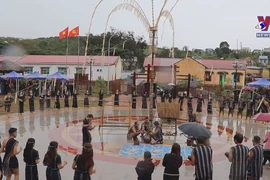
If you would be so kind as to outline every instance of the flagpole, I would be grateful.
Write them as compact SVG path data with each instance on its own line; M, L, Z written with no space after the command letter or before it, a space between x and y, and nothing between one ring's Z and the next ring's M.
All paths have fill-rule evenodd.
M69 49L68 49L70 47L68 46L68 39L69 38L68 35L66 36L67 40L66 40L67 44L66 44L66 69L68 71L68 66L67 63L68 63L68 53L69 53ZM63 92L65 91L63 90L63 86L62 86L62 92L61 92L63 96ZM63 85L63 84L62 85Z
M79 34L78 36L78 68L77 68L79 71L79 64L80 50L80 45L79 40L80 42ZM78 85L77 90L79 90L79 81L80 83L79 78L80 74L78 72L77 75L77 87ZM83 69L82 70L83 72Z
M66 44L67 42L66 47L66 67L67 69L67 64L68 60L67 62L68 56L68 36L66 36L67 40L66 38Z

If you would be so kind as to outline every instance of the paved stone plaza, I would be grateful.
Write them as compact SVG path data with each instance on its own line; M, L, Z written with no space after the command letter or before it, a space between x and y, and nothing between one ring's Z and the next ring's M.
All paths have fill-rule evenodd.
M36 139L36 148L39 152L42 161L47 149L49 142L54 140L59 142L59 152L63 160L67 160L68 164L61 172L63 180L68 180L73 178L73 172L71 165L75 154L81 152L82 137L81 130L82 123L80 122L88 113L92 113L96 117L101 117L101 108L96 107L94 108L86 108L53 110L41 112L37 111L31 115L28 111L21 117L16 114L12 114L9 120L4 116L0 116L1 122L0 130L2 139L7 136L7 132L10 127L14 127L18 128L18 135L17 139L23 148L28 138L32 137ZM97 127L92 132L96 173L91 178L95 180L108 180L112 179L125 180L136 180L135 166L138 160L142 158L142 154L144 150L151 150L158 165L153 174L153 180L161 180L164 168L162 166L162 157L164 153L168 152L172 143L176 141L181 145L183 158L187 158L191 150L186 145L186 138L178 134L176 137L172 136L165 136L164 144L152 147L148 145L141 144L138 148L127 142L126 136L128 128L113 128L109 127L103 128L99 131ZM199 115L199 118L212 132L211 144L214 152L213 160L214 166L214 180L224 180L228 179L230 164L223 154L233 146L232 137L237 132L245 134L245 145L252 148L251 139L255 134L264 137L266 129L265 125L254 123L253 121L237 120L230 118L217 118L214 113L213 117L203 115ZM129 111L127 107L121 107L105 106L104 117L110 121L115 121L128 122ZM180 167L181 179L186 180L194 179L194 168L187 164ZM133 122L136 120L142 121L144 117L148 115L148 110L132 110L132 116ZM22 158L22 152L18 156L20 164L20 178L24 180L24 164ZM269 179L270 173L270 166L268 163L264 168L264 180ZM41 163L38 166L41 180L45 179L45 168ZM186 116L184 112L177 123L185 122ZM98 127L99 119L95 119L94 124ZM174 128L167 128L165 132Z

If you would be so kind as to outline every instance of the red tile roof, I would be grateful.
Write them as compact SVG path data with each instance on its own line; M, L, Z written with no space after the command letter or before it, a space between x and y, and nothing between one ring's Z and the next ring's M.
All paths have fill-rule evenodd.
M15 61L21 58L22 57L16 56L0 56L0 61L6 60Z
M66 63L69 65L77 65L78 63L78 56L67 56L67 59L66 56L56 55L27 55L25 56L20 58L16 57L16 58L8 56L0 56L0 61L5 59L8 60L14 61L21 65L47 65L54 65L52 64L61 65L66 65ZM104 65L114 65L118 61L120 57L118 56L104 56L106 57L100 56L91 56L84 57L86 56L80 56L79 59L79 65L83 65L86 60L88 60L88 61L92 58L95 60L93 65L95 66Z
M207 67L205 68L211 68L213 67L215 69L236 69L234 68L233 67L233 63L236 61L234 60L196 60ZM243 63L240 65L242 65L240 69L246 69L246 64L245 60L239 60L239 63Z
M180 61L182 59L172 58L155 58L154 61L154 66L159 67L169 67ZM146 67L149 63L151 66L152 62L152 58L150 57L146 57L144 61L144 67Z

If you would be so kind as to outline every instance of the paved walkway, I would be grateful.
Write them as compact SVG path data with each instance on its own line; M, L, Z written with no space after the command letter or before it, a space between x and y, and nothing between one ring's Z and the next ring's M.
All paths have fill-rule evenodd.
M47 149L50 141L55 140L59 142L59 152L63 160L68 160L68 165L61 171L62 179L67 180L72 179L73 173L71 166L75 154L81 152L81 122L77 121L82 119L89 113L93 113L95 117L101 116L101 108L97 107L93 108L86 108L53 110L41 112L37 111L31 114L27 112L21 117L16 114L12 114L10 119L6 119L5 116L0 116L0 131L2 139L7 136L7 132L10 127L18 127L18 140L23 148L26 142L29 137L34 137L36 140L36 148L39 152L42 161ZM96 127L92 132L96 173L91 178L101 180L117 179L122 180L136 180L135 166L138 160L142 158L140 152L148 148L152 148L152 153L154 154L156 163L159 164L155 169L153 176L153 180L161 180L162 174L164 169L161 164L162 155L159 153L164 153L173 142L179 142L183 150L184 158L190 152L186 144L186 138L178 134L176 137L165 137L163 146L154 146L155 148L143 145L138 149L128 143L126 139L127 128L103 128L99 131ZM253 121L237 120L230 118L219 118L214 115L211 117L200 113L199 117L203 124L207 126L213 133L211 143L214 153L213 159L214 165L214 180L227 180L228 178L230 164L223 154L228 151L233 144L232 137L237 132L245 134L245 145L252 148L251 139L255 134L264 137L266 130L266 126L261 124L254 123ZM128 122L129 111L127 107L114 107L110 105L105 107L105 118L110 121ZM181 178L179 179L188 180L193 179L194 169L192 166L184 165L180 168ZM141 117L137 118L133 117L133 121L142 119L149 114L147 110L136 109L138 110L132 110L131 115ZM21 152L18 156L20 164L21 179L24 179L24 165ZM265 165L263 180L269 179L270 175L270 165ZM41 163L38 167L41 180L45 179L45 168ZM186 113L181 114L182 119L186 119ZM99 118L93 122L98 126ZM172 131L168 127L165 131ZM184 122L179 120L178 123Z

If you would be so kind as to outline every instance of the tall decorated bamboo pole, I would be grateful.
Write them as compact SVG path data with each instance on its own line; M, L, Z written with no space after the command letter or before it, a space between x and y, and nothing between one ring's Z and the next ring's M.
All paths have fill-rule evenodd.
M152 32L150 39L152 39L151 45L152 53L152 69L150 85L150 101L149 116L149 120L153 122L153 100L152 102L153 95L153 91L154 77L155 79L154 72L154 68L153 68L155 57L155 46L157 45L155 41L158 28L158 25L161 17L164 17L169 20L170 23L173 30L173 40L174 38L174 24L171 12L174 8L178 2L178 0L177 0L175 4L172 8L171 11L164 10L165 7L168 1L169 0L164 0L163 6L162 7L159 13L157 20L155 22L154 9L154 0L151 0L152 4L152 23L150 24L148 20L146 15L139 4L134 0L130 0L129 3L122 3L114 7L114 8L110 13L106 22L106 25L105 30L103 35L103 39L102 56L103 56L102 60L102 64L104 65L105 53L105 44L107 28L109 20L112 14L120 10L126 10L134 13L137 17L143 24L148 31L148 32ZM173 47L174 45L174 39L173 41ZM174 49L174 47L171 48Z

